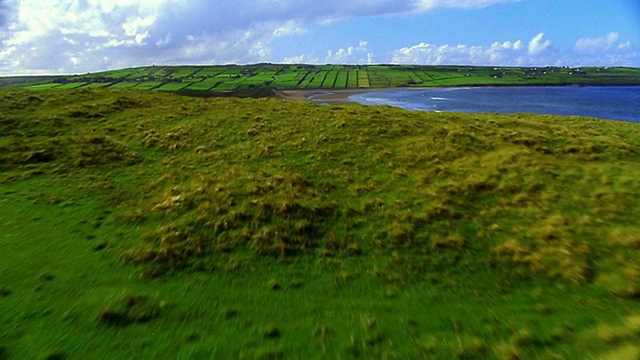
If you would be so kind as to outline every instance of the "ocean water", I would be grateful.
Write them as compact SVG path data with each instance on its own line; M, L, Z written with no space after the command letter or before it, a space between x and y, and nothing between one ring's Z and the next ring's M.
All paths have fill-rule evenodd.
M348 97L352 101L369 105L389 105L414 110L450 112L491 112L508 114L524 112L541 114L576 115L607 119L640 122L640 86L595 86L593 87L499 87L404 89L385 90L359 94Z

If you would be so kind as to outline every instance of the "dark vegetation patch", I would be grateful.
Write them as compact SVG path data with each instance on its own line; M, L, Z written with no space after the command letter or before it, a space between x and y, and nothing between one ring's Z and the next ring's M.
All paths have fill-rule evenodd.
M141 296L126 294L121 296L111 303L106 305L99 313L98 320L107 325L119 327L127 326L137 323L145 323L159 316L164 303L146 296Z
M265 98L276 97L276 94L274 90L266 87L261 86L261 87L223 92L218 92L198 90L182 89L174 92L177 94L187 96L207 98L212 97L227 97L250 98Z
M18 166L53 164L56 171L69 171L70 169L104 165L113 166L114 164L129 165L140 161L139 157L132 149L108 136L91 135L85 136L77 135L75 136L60 136L49 138L42 137L34 138L28 138L17 136L11 136L0 140L0 167L7 169Z

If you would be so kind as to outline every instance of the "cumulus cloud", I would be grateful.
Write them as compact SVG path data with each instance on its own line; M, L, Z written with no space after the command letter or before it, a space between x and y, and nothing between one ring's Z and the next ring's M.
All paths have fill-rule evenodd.
M280 37L293 35L306 34L307 30L303 27L298 25L295 21L290 21L280 27L275 29L273 32L274 37Z
M439 65L446 64L469 65L511 65L515 66L540 65L549 65L549 59L540 55L552 44L549 40L541 42L543 34L537 34L530 42L526 48L522 40L513 41L496 42L489 46L457 45L439 45L424 43L399 49L392 54L392 63L403 64L428 64Z
M297 56L285 57L283 61L284 63L295 64L303 63L310 64L374 64L376 58L374 54L367 51L368 41L362 40L358 44L335 50L331 49L327 50L323 59L313 54L302 54Z
M615 32L612 32L604 36L593 38L581 38L575 43L574 48L577 52L588 53L593 54L610 50L619 39L619 34Z
M563 57L551 58L556 50L542 32L528 41L502 41L486 46L421 43L389 53L372 53L365 42L327 51L284 58L274 58L270 44L276 39L306 34L308 25L325 23L354 17L417 13L440 8L472 9L520 0L324 0L111 0L0 0L0 75L34 73L79 73L104 69L154 64L209 64L271 62L306 62L361 63L386 62L428 64L530 65L553 64ZM637 44L620 41L617 32L602 37L579 39L564 57L571 60L574 54L586 55L580 59L601 59L600 52L608 51L607 60L624 59L619 65L638 62Z
M295 56L289 57L285 57L283 61L283 63L290 64L319 64L321 60L317 57L312 55L302 55Z
M544 33L540 33L534 37L529 43L528 52L531 55L537 55L548 49L551 45L553 43L549 40L543 41Z
M276 38L306 33L305 24L320 23L361 16L415 13L441 7L476 8L515 0L355 0L346 2L341 0L216 0L63 0L53 1L31 0L0 0L0 71L15 73L47 73L92 71L107 68L163 63L244 63L270 60L270 41ZM348 57L360 51L355 47L349 55L349 48L332 52L330 57ZM363 59L373 58L368 54L361 54Z
M360 41L357 46L350 46L346 48L342 48L336 51L328 50L324 62L327 63L351 64L356 63L370 63L373 59L373 54L367 53L367 49L368 41Z
M619 37L617 33L613 33L600 37L579 39L573 47L564 49L551 49L552 40L544 40L544 33L539 33L530 40L527 47L522 40L495 42L489 46L459 45L422 43L412 46L399 49L393 52L390 59L391 63L400 64L453 65L526 66L587 66L597 64L603 66L636 66L640 60L640 52L637 45L629 41L618 43Z
M621 42L619 33L615 32L596 37L585 37L578 39L572 48L564 54L562 58L565 62L573 64L576 66L586 66L596 64L604 66L637 66L640 62L640 49L638 49L638 44L627 41Z

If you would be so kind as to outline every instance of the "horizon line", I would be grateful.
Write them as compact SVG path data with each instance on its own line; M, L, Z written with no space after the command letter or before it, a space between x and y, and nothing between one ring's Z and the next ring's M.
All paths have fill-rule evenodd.
M260 62L259 63L239 64L235 63L198 65L192 64L182 64L178 65L174 64L158 65L157 64L116 68L79 73L57 74L28 74L0 75L0 78L33 77L54 77L77 76L130 69L134 69L158 67L213 67L232 66L241 67L264 66L311 66L315 67L320 66L346 66L359 67L382 66L415 67L444 67L477 68L519 68L523 69L548 68L566 68L570 69L589 68L617 68L640 69L639 67L619 65L613 66L603 66L593 65L579 66L557 65L531 66L501 65L470 65L448 64L397 64L389 63L367 64L333 64L329 63L323 64L297 63L282 63Z

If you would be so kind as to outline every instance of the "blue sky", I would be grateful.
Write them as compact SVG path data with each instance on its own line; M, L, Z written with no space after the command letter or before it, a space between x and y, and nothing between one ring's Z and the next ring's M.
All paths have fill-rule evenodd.
M361 64L371 63L533 66L559 65L640 66L640 0L323 0L0 0L0 75L80 73L125 67L158 64L213 64L270 62L275 63L338 63Z

